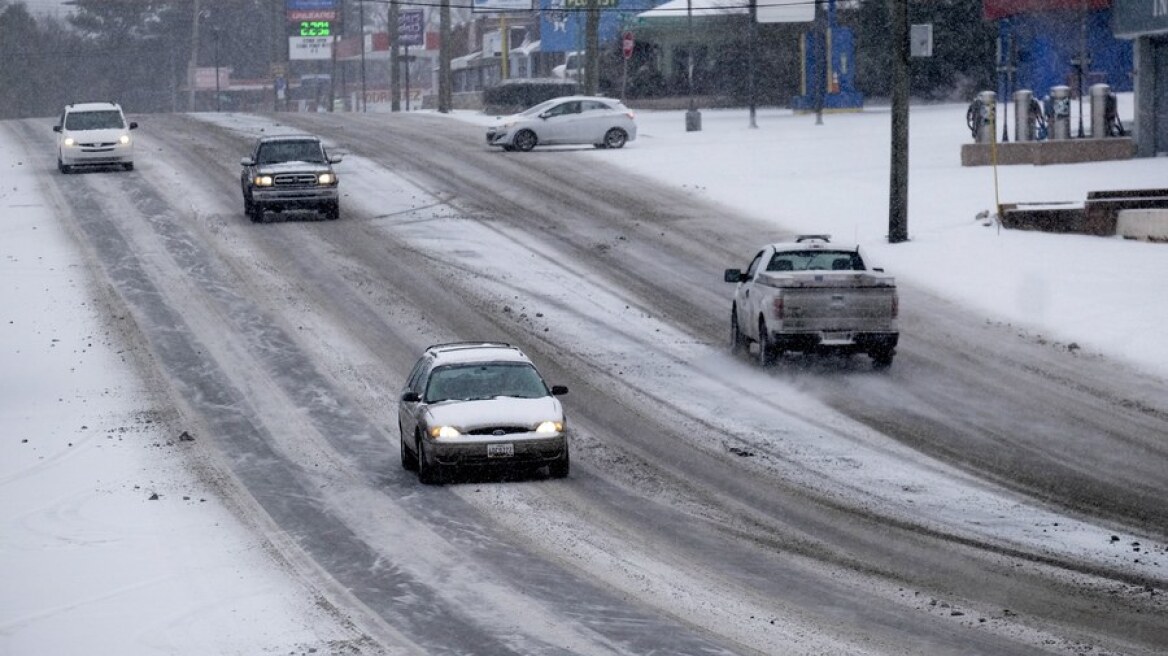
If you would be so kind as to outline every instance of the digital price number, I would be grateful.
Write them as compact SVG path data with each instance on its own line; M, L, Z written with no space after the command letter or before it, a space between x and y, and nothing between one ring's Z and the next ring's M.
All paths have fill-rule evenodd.
M316 20L318 21L301 21L299 24L299 35L303 37L308 37L331 36L331 21Z

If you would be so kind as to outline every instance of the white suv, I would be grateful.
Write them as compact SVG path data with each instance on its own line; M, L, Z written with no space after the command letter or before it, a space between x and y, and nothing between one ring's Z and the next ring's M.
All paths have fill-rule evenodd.
M133 140L129 131L138 127L137 122L127 122L120 106L116 103L102 102L68 104L63 111L58 124L52 128L58 134L57 161L59 170L63 173L69 173L77 166L95 166L120 165L126 170L133 170Z

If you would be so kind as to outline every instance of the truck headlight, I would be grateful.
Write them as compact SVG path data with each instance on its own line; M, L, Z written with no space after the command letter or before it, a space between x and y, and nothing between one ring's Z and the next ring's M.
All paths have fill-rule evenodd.
M335 174L331 173L323 173L318 176L318 183L321 185L331 185L336 183L337 181Z
M68 147L70 147L74 146L76 142L75 142L74 138L70 137L66 137L63 141L63 144Z
M122 145L127 145L129 144L131 140L129 135L124 134L120 136L119 141Z
M272 176L268 175L260 175L253 178L253 184L258 187L263 187L272 186L273 182Z

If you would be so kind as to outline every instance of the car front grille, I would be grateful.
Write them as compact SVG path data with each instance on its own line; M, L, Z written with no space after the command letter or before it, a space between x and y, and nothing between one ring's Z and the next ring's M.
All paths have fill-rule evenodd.
M524 426L494 426L472 429L467 432L471 435L505 435L531 432L532 428Z
M294 187L315 186L317 181L316 175L311 173L284 173L275 175L273 179L274 186L281 187Z

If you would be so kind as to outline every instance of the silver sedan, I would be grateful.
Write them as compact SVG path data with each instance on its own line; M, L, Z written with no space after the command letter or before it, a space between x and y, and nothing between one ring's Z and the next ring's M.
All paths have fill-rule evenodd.
M487 129L486 137L488 145L500 147L507 151L529 151L538 145L590 144L598 148L621 148L629 141L635 140L637 131L634 112L617 100L603 97L583 96L569 96L548 100L515 115L501 118Z
M547 467L552 478L567 477L570 466L567 431L562 405L556 396L567 393L567 387L546 385L530 360L518 349L507 344L464 342L429 347L417 362L400 397L398 410L402 467L417 472L421 483L441 483L445 473L453 469L489 466L530 469Z

